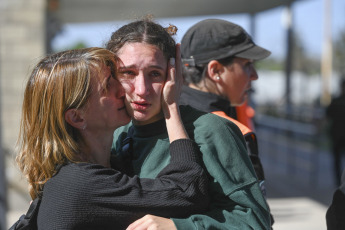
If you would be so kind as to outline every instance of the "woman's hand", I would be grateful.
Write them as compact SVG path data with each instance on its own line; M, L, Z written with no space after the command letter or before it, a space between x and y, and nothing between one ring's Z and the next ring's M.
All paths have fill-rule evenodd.
M181 59L180 44L176 44L176 59L171 59L169 63L168 70L167 78L162 92L162 107L165 119L170 143L178 139L184 139L188 138L188 134L186 132L180 116L179 106L178 103L182 87L183 81L181 63Z
M170 219L165 218L151 215L147 215L137 220L128 226L127 230L177 230L172 220Z
M166 118L170 118L171 114L170 115L171 109L171 108L176 109L177 106L178 108L178 103L183 83L182 69L181 64L181 59L180 44L176 44L176 59L172 58L169 60L168 67L168 72L166 81L163 89L162 96L162 101L161 101L164 114Z

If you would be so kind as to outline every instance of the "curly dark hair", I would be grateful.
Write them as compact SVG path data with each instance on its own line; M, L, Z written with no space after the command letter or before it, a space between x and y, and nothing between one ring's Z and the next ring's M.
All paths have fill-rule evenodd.
M172 36L176 33L177 29L175 26L171 25L167 28L163 28L162 26L157 23L153 22L152 18L146 17L146 18L132 22L123 26L116 31L112 33L110 40L106 44L106 49L110 50L116 54L125 44L130 43L144 43L156 46L162 51L164 55L168 61L171 57L175 57L176 49L175 51L176 43Z

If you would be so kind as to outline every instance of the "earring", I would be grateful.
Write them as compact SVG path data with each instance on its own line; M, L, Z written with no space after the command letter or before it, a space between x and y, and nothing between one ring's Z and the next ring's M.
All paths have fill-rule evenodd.
M221 78L218 76L216 76L216 80L219 80Z

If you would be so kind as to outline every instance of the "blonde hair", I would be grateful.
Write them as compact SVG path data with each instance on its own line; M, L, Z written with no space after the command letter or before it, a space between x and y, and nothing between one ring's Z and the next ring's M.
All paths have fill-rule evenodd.
M43 189L44 184L53 176L56 171L58 166L71 162L80 162L78 141L82 141L78 131L65 121L65 112L69 109L80 109L86 106L91 93L91 78L99 73L104 65L110 66L114 77L117 59L113 53L103 48L86 48L84 49L71 50L58 53L45 57L36 65L31 74L26 86L22 108L22 114L20 131L18 141L18 148L19 152L16 160L21 170L28 180L30 194L33 199L40 195Z

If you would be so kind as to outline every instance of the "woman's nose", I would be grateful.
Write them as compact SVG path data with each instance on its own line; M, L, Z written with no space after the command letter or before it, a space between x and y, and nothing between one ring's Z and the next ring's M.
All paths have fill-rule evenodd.
M258 75L256 70L255 67L252 67L251 74L250 78L251 76L251 80L257 80L258 79Z
M135 93L138 95L142 96L147 94L149 90L150 85L148 84L147 80L144 75L145 74L140 74L136 77L135 82Z

